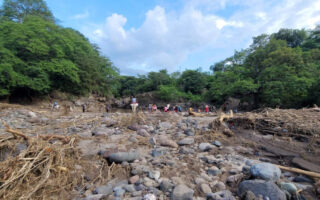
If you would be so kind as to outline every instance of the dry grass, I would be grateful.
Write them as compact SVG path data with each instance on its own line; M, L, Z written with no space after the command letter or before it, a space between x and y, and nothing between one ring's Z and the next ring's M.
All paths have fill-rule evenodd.
M108 165L104 159L100 158L88 161L82 159L78 151L74 146L76 138L52 135L51 136L31 137L25 135L17 130L12 130L6 124L6 131L14 135L0 138L0 151L14 152L16 144L23 142L27 144L27 149L21 151L19 155L15 156L10 156L0 163L0 199L6 199L10 200L21 199L71 199L79 194L79 192L85 187L84 176L92 167L94 163L98 164L99 174L90 182L93 184L99 184L104 183L115 177L123 176L127 176L129 171L116 164Z

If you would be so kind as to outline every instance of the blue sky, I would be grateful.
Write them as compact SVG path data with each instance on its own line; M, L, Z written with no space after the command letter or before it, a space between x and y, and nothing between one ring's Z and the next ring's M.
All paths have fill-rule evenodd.
M313 28L320 23L320 0L175 0L64 0L46 0L48 6L63 27L71 27L80 31L94 43L98 44L103 54L108 57L120 70L121 74L132 75L141 74L165 68L170 72L187 69L194 69L201 67L204 71L208 71L210 66L216 62L220 61L233 54L235 50L240 50L248 47L251 42L252 37L264 33L272 33L277 31L281 28Z

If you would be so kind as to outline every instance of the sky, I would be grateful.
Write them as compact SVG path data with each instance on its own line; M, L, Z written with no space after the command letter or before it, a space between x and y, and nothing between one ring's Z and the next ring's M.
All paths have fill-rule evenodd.
M320 23L320 0L116 0L46 0L48 6L59 21L60 25L73 28L80 31L93 43L98 44L102 54L110 59L123 75L131 75L144 74L150 71L157 71L161 69L166 69L170 72L201 68L204 71L208 71L211 65L233 55L234 51L247 48L252 41L252 37L265 33L270 34L277 31L281 28L303 28L308 29L313 28Z

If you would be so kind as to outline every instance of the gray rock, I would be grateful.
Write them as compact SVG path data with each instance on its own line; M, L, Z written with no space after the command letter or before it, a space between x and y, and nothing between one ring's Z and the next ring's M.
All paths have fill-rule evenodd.
M189 145L194 143L194 138L190 137L186 137L188 138L185 138L179 141L178 144L179 145Z
M102 120L102 124L105 124L106 127L111 127L117 124L117 121L113 119L109 118L105 118Z
M184 131L184 134L188 136L194 136L195 134L193 130L192 129L188 129Z
M129 131L130 130L136 131L140 128L139 127L138 125L132 125L128 126Z
M220 141L216 140L213 142L213 146L214 145L218 147L220 147L222 145Z
M206 180L200 177L196 177L194 181L197 185L202 185L200 184L206 183Z
M142 184L139 184L135 186L135 189L138 191L142 191L147 189L147 187Z
M127 184L129 185L124 185L123 188L125 190L128 192L132 192L131 193L136 191L134 185L132 184Z
M159 124L159 128L162 129L170 129L172 126L172 124L168 122L160 122Z
M149 171L148 175L149 177L149 178L157 180L160 178L160 171Z
M143 200L156 200L156 196L153 194L146 194L145 196L144 194Z
M185 185L181 184L179 185L177 185L174 189L172 193L171 199L174 200L192 200L193 198L194 191Z
M309 178L302 175L300 175L296 176L293 180L295 182L300 182L313 183L313 180L309 179Z
M178 144L174 141L170 139L165 136L162 136L159 138L160 142L159 142L161 146L165 146L174 148L178 148Z
M142 191L134 191L136 192L132 192L131 195L133 197L143 196L142 195ZM140 197L140 199L141 199L141 198Z
M130 138L128 139L130 142L137 143L139 142L138 139L137 140L134 136L130 136Z
M280 169L276 166L272 164L268 163L257 163L259 164L255 164L250 168L250 172L253 177L258 178L265 180L277 180L280 178L281 174L281 173Z
M214 189L217 191L226 190L226 187L224 183L220 181L219 181L214 185Z
M31 111L30 110L27 114L28 117L35 118L37 117L36 113L35 113Z
M207 173L210 175L216 176L220 174L222 174L221 170L215 166L213 166L207 170Z
M145 137L149 137L151 135L144 129L139 129L137 132L138 135Z
M212 149L213 147L211 144L207 143L200 143L199 148L201 151L208 151Z
M99 194L108 195L112 194L113 190L113 186L110 184L108 184L104 186L98 186L93 192L93 194Z
M136 175L140 175L146 172L150 171L150 167L145 165L135 165L137 166L132 166L131 174Z
M207 196L207 200L236 200L235 198L229 190L222 190L224 191L220 191L215 193L209 193Z
M120 163L125 161L128 162L133 162L135 160L139 159L139 154L136 152L116 152L118 153L114 153L110 154L109 159L112 162Z
M250 174L250 166L246 165L244 165L242 169L242 173L246 174Z
M105 136L109 135L112 135L114 133L114 129L113 128L109 129L111 128L107 128L99 127L101 128L97 128L92 131L92 136L98 136L107 135Z
M212 192L211 188L209 187L210 186L204 183L203 182L200 186L201 191L205 194L208 194Z
M168 179L163 179L160 184L160 189L161 191L166 192L170 191L174 186Z
M154 187L148 187L148 192L150 192L155 195L158 196L163 193L162 192L162 191Z
M239 196L241 196L245 195L247 191L252 191L256 196L261 195L266 198L267 197L272 200L286 200L286 196L284 192L274 183L272 181L256 180L248 180L241 182L239 186L238 191Z
M147 177L146 177L142 180L144 180L143 184L147 187L158 187L159 185L157 182Z
M185 147L184 146L180 148L179 151L180 154L194 154L195 152L195 150L187 147Z
M123 187L116 187L112 190L114 191L114 195L117 197L120 197L124 195L125 194L125 190L123 189L121 188Z
M287 191L291 194L296 194L297 190L298 190L296 186L292 183L281 182L280 185L282 189Z
M152 156L154 157L158 157L163 155L168 151L166 149L158 148L157 149L153 149L151 153Z
M242 179L244 175L242 173L240 174L232 175L227 178L227 183L232 186L233 185L239 183L241 179Z

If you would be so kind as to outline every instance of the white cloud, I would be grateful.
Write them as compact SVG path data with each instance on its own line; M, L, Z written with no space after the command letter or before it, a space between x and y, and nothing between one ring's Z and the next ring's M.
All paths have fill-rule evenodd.
M83 13L82 13L72 16L71 19L75 19L76 20L88 18L89 16L90 15L88 10L87 10Z
M93 29L90 28L85 31L91 40L98 43L104 53L121 69L123 73L132 73L132 71L144 71L157 70L160 68L166 68L170 71L176 70L179 65L195 52L206 49L223 48L227 49L231 52L235 49L246 48L245 44L254 36L264 33L271 33L277 31L281 28L313 28L318 23L320 23L320 0L285 0L281 1L271 0L267 1L257 0L225 0L221 1L215 0L189 0L179 12L169 12L161 6L157 6L146 12L144 21L140 27L136 27L129 29L124 28L128 19L124 16L116 13L106 18L106 22L102 25L98 25ZM216 11L223 11L230 8L227 6L239 6L239 9L234 9L228 17L223 17L216 14Z

